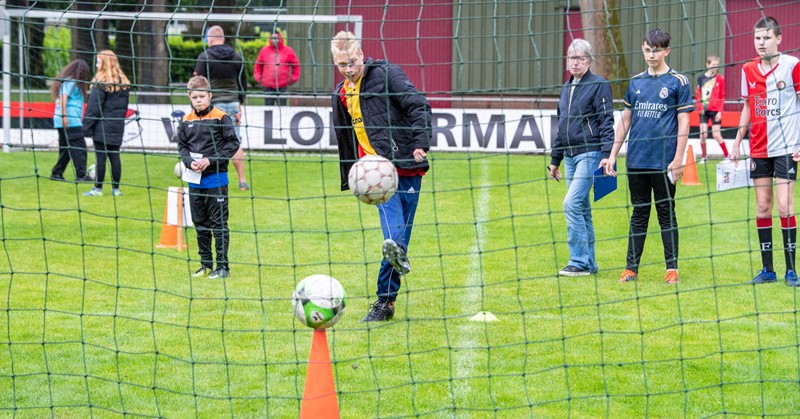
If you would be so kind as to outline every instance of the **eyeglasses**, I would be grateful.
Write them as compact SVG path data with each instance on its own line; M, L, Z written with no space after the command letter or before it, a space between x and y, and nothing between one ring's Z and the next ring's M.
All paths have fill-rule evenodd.
M568 61L578 61L584 63L588 61L588 57L584 56L571 56L567 57Z

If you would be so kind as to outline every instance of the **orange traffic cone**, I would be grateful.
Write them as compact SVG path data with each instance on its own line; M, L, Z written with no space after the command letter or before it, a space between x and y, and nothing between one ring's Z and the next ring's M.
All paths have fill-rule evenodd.
M303 397L301 404L300 415L301 419L340 418L338 402L325 329L318 329L314 332L307 371Z
M169 208L170 202L169 197L169 193L173 193L175 189L171 188L168 191L168 198L165 207L164 216L159 244L155 247L160 248L174 248L180 251L184 250L188 248L183 235L184 218L183 201L183 195L182 188L178 187L177 192L177 221L175 224L169 224L168 219Z
M693 152L692 146L690 144L687 149L687 153L686 162L684 168L683 176L682 181L682 185L687 186L697 186L702 184L699 181L697 171L695 159Z

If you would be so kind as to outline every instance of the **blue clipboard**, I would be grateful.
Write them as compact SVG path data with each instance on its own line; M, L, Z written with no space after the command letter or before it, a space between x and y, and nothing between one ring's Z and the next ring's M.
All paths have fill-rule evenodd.
M599 168L594 171L593 181L594 197L594 203L617 189L617 177L606 175L604 173L603 168Z

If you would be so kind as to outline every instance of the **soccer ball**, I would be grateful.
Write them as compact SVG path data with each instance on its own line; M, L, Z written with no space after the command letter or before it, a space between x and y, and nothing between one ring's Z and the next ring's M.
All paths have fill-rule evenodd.
M318 274L305 277L295 288L292 299L293 309L298 320L307 326L316 329L324 329L332 326L342 317L346 304L346 294L341 284L334 278L327 275Z
M94 163L87 168L87 172L86 172L88 177L93 180L96 180L96 166Z
M362 202L372 205L376 205L381 204L389 200L394 194L398 186L398 176L397 171L393 163L386 158L376 155L366 155L360 159L351 167L348 177L348 183L349 187L355 196Z
M182 176L182 171L184 166L182 161L179 161L175 164L174 169L174 173L176 177L181 178Z

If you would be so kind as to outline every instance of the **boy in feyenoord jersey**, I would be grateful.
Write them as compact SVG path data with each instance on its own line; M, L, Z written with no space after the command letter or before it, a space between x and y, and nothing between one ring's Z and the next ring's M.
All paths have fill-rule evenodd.
M740 155L740 143L750 127L751 177L754 181L757 205L756 221L763 268L751 282L755 284L777 282L777 276L773 266L772 221L773 200L777 203L782 230L784 254L786 265L785 281L788 286L800 286L800 281L795 271L796 224L794 212L793 192L797 174L798 149L800 149L800 136L797 118L800 111L800 66L797 58L779 53L778 48L782 38L780 26L774 17L762 17L754 27L754 45L759 57L744 64L742 71L741 95L745 100L735 141L730 158L736 163ZM775 181L773 194L773 177Z

